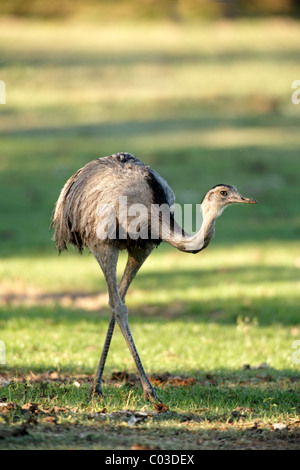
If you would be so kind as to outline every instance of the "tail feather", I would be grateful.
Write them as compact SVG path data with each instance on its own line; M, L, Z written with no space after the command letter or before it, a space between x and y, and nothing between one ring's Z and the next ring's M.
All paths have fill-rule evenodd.
M62 189L54 210L51 222L50 228L55 230L52 239L56 242L56 247L60 254L62 250L67 250L67 245L70 244L76 245L81 253L83 249L83 242L80 234L73 229L72 223L71 219L69 215L70 208L69 199L68 197L70 193L71 189L79 175L82 169L80 169L69 179Z

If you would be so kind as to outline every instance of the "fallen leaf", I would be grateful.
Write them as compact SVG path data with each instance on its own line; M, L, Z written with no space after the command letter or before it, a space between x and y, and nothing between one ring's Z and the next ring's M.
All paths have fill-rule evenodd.
M169 409L167 405L163 403L159 402L160 403L154 403L154 406L157 412L160 413L169 411Z
M59 375L57 371L53 371L53 372L49 374L49 378L52 380L55 380L59 378Z
M47 416L43 418L40 422L42 423L49 424L53 425L57 423L57 420L55 416Z
M23 404L21 408L22 412L31 412L29 413L34 414L38 413L38 405L34 403L28 402L30 403Z
M2 414L9 413L11 411L16 409L17 407L17 405L13 402L10 402L6 403L1 403L0 412Z

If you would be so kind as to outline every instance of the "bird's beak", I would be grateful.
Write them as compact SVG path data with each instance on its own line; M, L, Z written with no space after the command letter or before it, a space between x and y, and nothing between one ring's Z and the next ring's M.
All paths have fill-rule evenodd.
M236 202L243 203L253 204L257 204L257 200L256 200L252 198L247 198L239 195L239 196Z

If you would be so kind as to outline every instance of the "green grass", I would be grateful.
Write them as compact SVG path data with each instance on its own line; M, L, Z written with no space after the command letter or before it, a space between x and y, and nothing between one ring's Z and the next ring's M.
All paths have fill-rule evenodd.
M300 286L299 147L300 108L291 103L291 83L298 78L299 49L299 24L289 20L241 21L230 23L173 25L168 23L101 25L73 21L59 23L1 19L0 79L6 81L7 104L0 107L0 339L6 345L6 364L1 366L0 400L14 405L0 408L0 448L52 448L129 449L135 444L164 449L296 448L299 437L299 365L292 362L294 341L300 338L299 309ZM244 195L260 200L257 206L230 207L217 222L215 237L208 249L198 255L183 254L162 244L151 256L135 279L127 298L132 332L145 367L153 381L156 375L195 379L192 384L175 385L172 381L157 386L157 393L170 409L165 413L156 413L154 406L144 402L140 385L111 381L113 371L136 372L119 328L115 331L105 370L104 399L89 401L89 387L98 362L109 319L106 286L96 261L87 253L80 257L72 249L59 257L55 252L49 229L51 213L60 190L69 176L91 159L121 151L130 151L160 172L175 191L178 203L199 203L204 193L216 183L235 184ZM146 419L130 427L130 417L141 410L147 413ZM36 411L22 409L28 402L37 405ZM126 260L122 253L119 268L120 276ZM286 426L282 431L274 430L275 423Z

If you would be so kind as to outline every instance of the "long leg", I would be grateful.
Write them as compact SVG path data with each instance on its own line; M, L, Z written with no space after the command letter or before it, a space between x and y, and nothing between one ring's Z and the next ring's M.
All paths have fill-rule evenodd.
M128 251L128 258L127 263L122 276L121 280L119 284L119 292L121 300L125 303L125 297L128 289L130 285L137 273L140 268L152 251L155 245L148 245L148 248L144 249L132 249Z
M91 390L91 395L96 394L101 396L102 394L102 378L105 364L113 333L115 324L115 318L113 314L111 314L111 316L106 336L102 352L97 370L94 384Z
M117 320L133 357L140 375L144 391L145 396L151 399L156 398L155 392L146 375L136 349L130 330L128 323L128 314L127 309L124 303L126 294L129 286L141 266L153 249L155 245L151 245L145 250L138 249L129 251L127 263L121 280L119 285L118 292L116 292L116 267L118 256L117 250L112 247L108 248L101 254L93 253L100 265L103 271L108 284L110 303L112 310L112 314L105 341L96 376L95 384L92 390L99 394L102 394L101 386L103 371L115 324L115 318Z
M113 333L115 324L115 317L112 311L111 316L105 340L102 352L96 374L95 380L90 392L91 397L95 394L102 396L102 378L105 364ZM118 251L111 246L107 245L101 245L101 252L91 251L98 262L105 276L109 288L108 281L106 275L106 270L108 273L108 267L111 266L111 275L113 278L113 273L116 273L116 270L118 258ZM109 302L112 309L111 299L111 295L109 291Z

